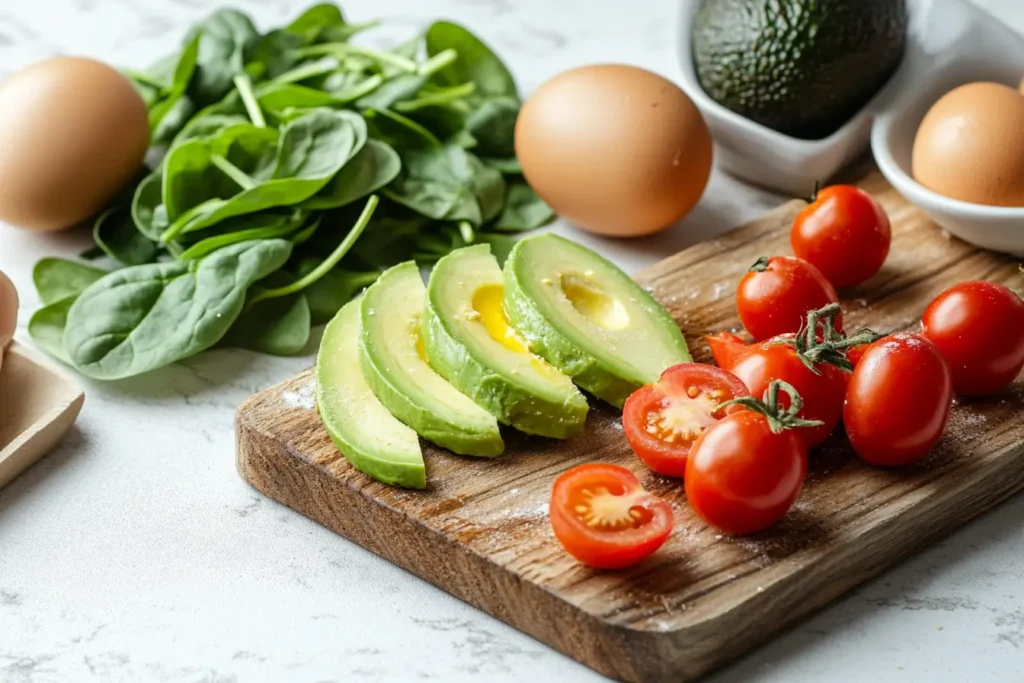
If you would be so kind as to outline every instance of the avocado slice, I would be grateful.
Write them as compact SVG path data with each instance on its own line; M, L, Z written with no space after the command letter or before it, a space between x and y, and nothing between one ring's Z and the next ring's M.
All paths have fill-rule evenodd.
M321 418L328 433L342 454L355 468L384 483L418 489L425 489L425 465L416 433L396 419L374 395L363 375L359 362L360 316L360 301L354 300L345 305L326 327L318 354L316 368L316 399Z
M588 403L569 377L530 351L509 322L503 308L503 273L488 245L482 244L456 250L438 261L429 279L423 329L424 346L431 366L456 387L501 421L527 433L557 438L567 438L582 432L588 409Z
M881 88L900 65L905 50L910 16L906 0L833 0L810 2L803 0L702 0L691 27L693 63L700 86L713 100L736 113L785 134L812 140L829 136L863 107Z
M360 357L364 374L375 395L394 416L427 440L458 454L491 457L501 454L504 446L495 417L475 403L435 371L428 362L421 337L421 331L426 295L426 289L416 263L409 261L390 268L364 294L360 309L361 326Z
M585 247L553 234L545 234L520 240L511 251L504 268L505 308L510 320L528 341L529 348L568 375L582 388L620 408L628 395L640 386L655 382L666 368L691 359L684 337L673 319L652 297L619 268Z

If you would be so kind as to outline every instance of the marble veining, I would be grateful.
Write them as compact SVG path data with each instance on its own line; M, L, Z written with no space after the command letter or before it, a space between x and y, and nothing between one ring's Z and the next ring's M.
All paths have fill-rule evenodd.
M0 683L43 683L92 680L191 683L374 681L559 681L571 683L602 680L598 675L249 489L234 473L233 411L247 396L302 370L312 362L316 339L301 358L275 359L237 351L214 351L142 378L107 384L86 382L87 400L81 419L62 446L0 494ZM870 680L886 683L1024 680L1024 497L1018 496L721 672L712 682L849 683ZM675 0L557 0L348 0L343 7L353 20L383 17L390 23L367 40L385 42L403 37L433 17L448 16L474 27L506 57L526 92L565 67L596 61L629 62L675 77ZM54 54L84 54L127 65L144 65L175 47L186 27L216 4L208 0L3 0L0 4L0 75ZM650 240L622 243L582 235L559 223L554 230L576 236L633 271L717 231L757 216L783 199L715 174L703 202L682 224ZM30 344L24 326L38 303L31 287L31 265L44 254L75 255L86 243L82 235L37 236L0 226L0 267L12 276L24 298L18 339ZM281 23L308 4L297 0L233 0L262 26ZM1024 31L1024 9L1018 0L985 0L980 3L1018 30Z

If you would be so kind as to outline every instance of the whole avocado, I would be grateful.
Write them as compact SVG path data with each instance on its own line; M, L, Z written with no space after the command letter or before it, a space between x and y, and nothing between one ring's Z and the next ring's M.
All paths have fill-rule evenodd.
M826 137L843 125L874 96L898 67L904 54L909 20L906 0L702 0L692 25L693 60L699 82L709 97L732 111L775 130L796 137L810 139Z

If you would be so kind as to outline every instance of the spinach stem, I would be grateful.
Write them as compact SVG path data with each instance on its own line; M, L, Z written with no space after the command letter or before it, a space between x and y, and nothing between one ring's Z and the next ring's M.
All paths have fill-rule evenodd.
M444 88L433 93L410 100L395 103L394 110L401 112L412 112L428 106L443 104L469 96L476 90L476 83L468 82L461 85Z
M335 95L338 102L343 104L355 101L371 93L384 83L384 79L379 73L364 80L350 89Z
M425 76L430 76L451 64L458 58L458 54L455 49L449 48L433 56L421 64L418 69L419 74Z
M300 58L323 55L334 56L340 59L354 55L366 57L381 64L387 64L409 73L417 73L418 65L413 61L397 54L379 51L362 46L345 43L326 43L293 50L291 54Z
M247 174L236 166L223 156L213 153L210 157L210 161L227 176L244 190L249 190L256 186L256 182Z
M269 82L279 85L292 84L311 78L331 73L339 68L340 64L337 57L329 56L322 59L302 65L281 74Z
M265 128L267 124L254 92L251 80L247 74L239 74L234 77L234 82L244 104L248 115L255 126L261 128Z
M460 221L458 224L458 229L463 240L468 244L472 244L475 239L475 233L471 224L467 221Z
M368 225L379 202L379 197L371 194L358 220L336 249L322 262L318 266L301 278L290 284L279 288L256 291L249 301L249 306L262 300L287 296L298 292L313 284L336 266L356 242Z

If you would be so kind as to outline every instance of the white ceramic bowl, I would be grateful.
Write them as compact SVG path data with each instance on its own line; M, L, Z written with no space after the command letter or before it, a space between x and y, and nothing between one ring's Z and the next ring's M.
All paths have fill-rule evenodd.
M804 197L812 195L815 181L823 184L841 168L864 152L868 144L875 106L891 87L891 81L855 116L829 137L817 140L805 140L780 133L729 110L711 99L699 84L692 57L691 27L701 0L683 0L680 23L680 42L682 73L681 87L702 111L714 138L716 164L726 172L758 185L790 195Z
M906 57L897 72L864 108L831 136L820 140L804 140L781 134L737 114L711 100L698 83L693 63L690 37L692 21L701 0L684 0L681 11L682 87L704 114L715 140L716 163L727 172L764 187L797 196L808 196L816 180L823 183L864 151L869 142L880 170L896 189L946 230L975 245L1024 256L1024 209L985 206L958 201L937 194L916 183L910 175L911 151L916 130L930 106L953 87L973 81L1000 81L1016 87L1024 73L1024 39L978 7L962 0L907 0L911 16Z
M974 204L945 197L920 185L911 176L912 146L917 129L928 110L943 94L962 84L979 81L998 81L1016 88L1024 74L1024 39L984 12L959 2L943 0L927 18L930 25L920 35L927 39L916 41L907 57L907 69L898 73L892 84L899 94L880 111L872 128L871 145L876 163L891 185L935 222L951 233L977 246L1024 256L1024 208L997 207Z

